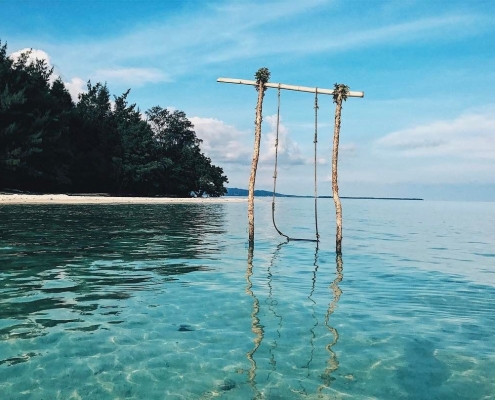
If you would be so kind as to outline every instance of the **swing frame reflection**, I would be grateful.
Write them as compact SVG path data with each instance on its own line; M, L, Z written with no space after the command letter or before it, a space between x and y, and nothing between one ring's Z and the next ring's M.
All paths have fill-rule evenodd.
M282 249L289 241L278 244L270 261L266 267L262 269L254 266L254 246L249 246L247 259L246 280L246 294L253 298L250 326L254 335L252 348L245 354L251 368L247 372L247 382L253 391L253 399L262 399L275 387L276 375L282 373L277 370L278 362L287 363L282 349L277 350L280 340L287 339L284 330L284 313L278 309L277 290L284 290L277 283L277 278L281 278L282 273L277 271ZM314 255L311 284L307 298L312 303L309 308L314 322L309 330L309 349L307 363L295 367L299 369L305 369L306 373L297 380L298 387L290 387L290 391L295 395L305 397L312 394L321 397L336 379L335 375L340 366L335 349L339 339L338 329L331 325L331 318L343 293L339 286L343 279L343 264L342 255L336 255L335 264L335 277L328 286L329 293L331 297L323 317L316 310L317 303L313 297L317 285L318 271L320 267L318 260L319 248L317 244ZM265 301L261 302L252 280L257 279L260 274L266 278L266 284L268 291ZM324 367L317 373L312 367L315 362L315 358L319 358L320 363L323 356L326 360ZM268 348L268 360L258 354L262 345ZM257 361L257 355L262 361L267 361L270 367L264 368ZM328 335L331 340L323 346L319 345ZM275 321L275 324L263 324L263 319ZM326 334L320 333L322 329L321 325L325 326ZM271 340L267 341L268 332L272 332ZM271 314L270 318L262 316L264 312ZM264 377L263 382L259 378L261 373ZM315 368L322 368L316 364ZM323 350L326 355L322 355Z

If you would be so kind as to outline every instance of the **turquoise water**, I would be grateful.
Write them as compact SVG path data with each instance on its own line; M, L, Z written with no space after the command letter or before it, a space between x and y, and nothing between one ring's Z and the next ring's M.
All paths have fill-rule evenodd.
M312 242L283 242L271 226L271 202L261 199L256 201L256 247L250 256L246 239L246 204L108 205L0 206L0 399L9 399L301 399L372 399L494 399L495 385L495 209L494 203L409 202L344 200L344 235L342 264L334 254L334 213L332 200L320 200L319 226L322 239L318 249ZM278 226L291 236L314 236L311 199L279 199L277 206Z

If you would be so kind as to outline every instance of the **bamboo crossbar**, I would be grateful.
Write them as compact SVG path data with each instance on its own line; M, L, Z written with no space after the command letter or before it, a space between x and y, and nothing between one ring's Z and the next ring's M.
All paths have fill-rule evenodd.
M334 89L315 88L302 86L290 85L278 83L273 83L269 82L264 85L269 88L278 88L288 90L305 92L323 94L331 95L334 93ZM217 82L223 83L240 84L256 86L257 85L256 81L246 80L241 79L223 78L218 78ZM357 97L364 98L364 92L350 91L349 90L348 97Z

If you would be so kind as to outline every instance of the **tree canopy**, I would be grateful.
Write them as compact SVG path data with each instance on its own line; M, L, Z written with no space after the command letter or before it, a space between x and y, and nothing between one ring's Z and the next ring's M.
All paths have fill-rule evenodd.
M0 189L14 189L27 191L79 193L83 192L146 195L216 197L227 193L224 185L228 180L221 168L212 164L211 159L202 153L200 147L202 140L197 137L193 126L183 111L171 111L158 106L153 107L142 114L136 104L128 104L129 90L119 96L113 96L113 105L107 84L87 82L87 91L80 94L78 101L74 103L62 80L53 78L53 71L44 60L31 61L28 51L15 60L8 56L7 45L0 42Z

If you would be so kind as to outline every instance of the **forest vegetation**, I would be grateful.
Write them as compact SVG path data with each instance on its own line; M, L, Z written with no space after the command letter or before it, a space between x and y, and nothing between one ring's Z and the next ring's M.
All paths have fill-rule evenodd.
M224 184L229 181L220 167L213 165L211 159L202 153L200 147L202 140L197 137L193 126L183 111L172 111L156 105L142 114L136 104L128 104L129 90L119 96L113 96L113 103L106 83L87 83L87 91L79 95L78 101L74 103L60 76L54 80L53 71L44 60L33 61L28 51L15 60L8 56L6 43L0 42L0 189L12 189L24 191L51 193L109 193L123 195L197 197L208 196L217 197L227 193Z

